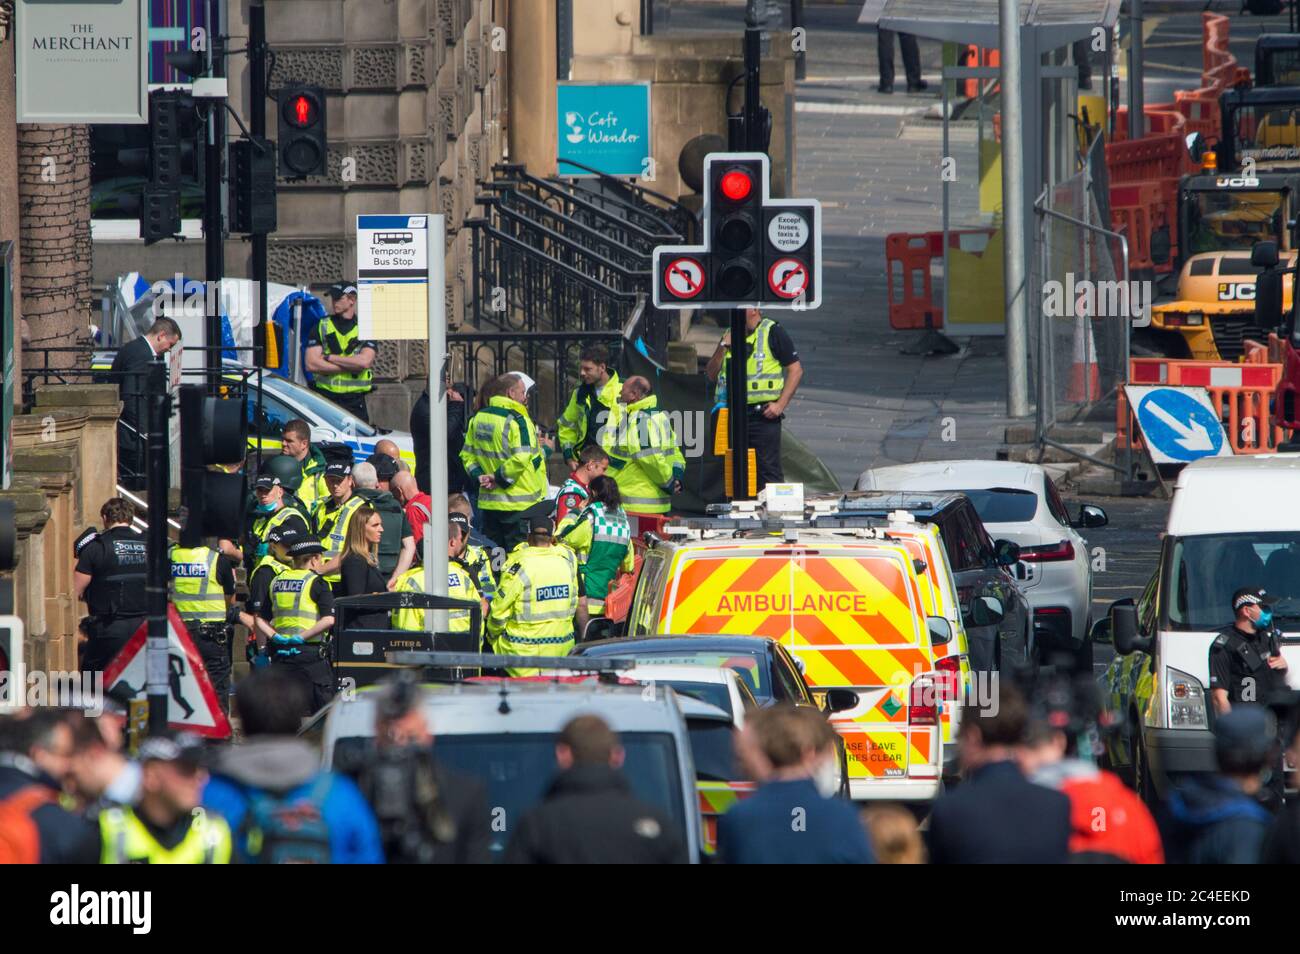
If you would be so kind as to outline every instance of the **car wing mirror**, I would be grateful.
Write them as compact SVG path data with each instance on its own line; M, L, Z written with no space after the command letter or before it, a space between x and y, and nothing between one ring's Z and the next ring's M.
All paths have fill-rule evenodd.
M932 646L945 645L951 641L953 633L949 620L941 616L928 616L927 621L927 626Z

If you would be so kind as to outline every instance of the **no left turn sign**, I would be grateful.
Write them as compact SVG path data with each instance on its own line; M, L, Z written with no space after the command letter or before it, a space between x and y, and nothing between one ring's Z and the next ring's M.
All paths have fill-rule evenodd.
M704 274L702 266L697 260L685 257L672 260L664 274L664 283L668 291L676 297L686 299L693 298L701 292L704 286Z
M768 279L769 286L773 293L785 299L794 299L806 293L809 280L809 273L805 264L794 258L783 258L778 260L769 268Z

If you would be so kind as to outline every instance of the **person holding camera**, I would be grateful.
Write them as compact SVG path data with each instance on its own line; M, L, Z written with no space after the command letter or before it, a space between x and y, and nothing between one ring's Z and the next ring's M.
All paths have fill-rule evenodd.
M376 733L373 747L356 755L354 764L339 767L353 776L379 822L385 857L393 864L478 864L490 862L490 818L485 789L477 779L455 773L438 764L433 753L434 738L425 715L425 694L416 682L408 678L400 678L384 687L376 696Z

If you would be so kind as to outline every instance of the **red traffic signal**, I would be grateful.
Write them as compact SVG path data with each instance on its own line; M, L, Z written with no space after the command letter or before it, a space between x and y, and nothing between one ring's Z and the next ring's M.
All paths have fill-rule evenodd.
M315 120L318 110L317 105L313 99L306 95L300 94L292 98L289 104L289 114L287 118L290 123L301 128L312 124Z
M748 198L753 188L753 183L749 174L745 170L733 169L724 174L720 181L720 190L725 197L734 202L739 202Z
M327 150L325 106L325 93L321 87L303 84L286 87L280 93L278 140L280 174L290 179L325 174Z

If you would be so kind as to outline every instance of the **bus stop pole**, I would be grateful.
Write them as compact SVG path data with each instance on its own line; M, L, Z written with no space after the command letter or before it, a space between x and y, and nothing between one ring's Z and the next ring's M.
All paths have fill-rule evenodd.
M424 541L425 593L447 596L448 584L448 553L447 388L445 371L447 355L445 294L445 215L430 215L427 236L428 302L428 342L427 361L430 410L429 427L430 518L425 527ZM424 614L431 621L433 632L448 632L448 611L444 609Z

